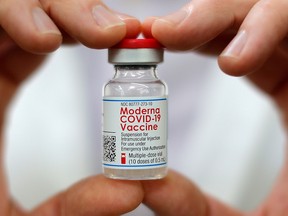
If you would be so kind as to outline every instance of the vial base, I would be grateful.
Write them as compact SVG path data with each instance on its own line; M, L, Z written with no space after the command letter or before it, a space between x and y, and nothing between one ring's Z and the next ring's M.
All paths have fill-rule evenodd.
M133 169L135 170L127 169L113 169L104 167L103 170L106 177L114 179L131 180L147 180L160 179L164 178L167 174L167 167L163 167L150 169Z

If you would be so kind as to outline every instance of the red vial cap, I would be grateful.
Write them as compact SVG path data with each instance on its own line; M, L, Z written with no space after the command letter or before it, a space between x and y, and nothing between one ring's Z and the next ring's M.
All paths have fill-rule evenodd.
M112 48L123 49L139 49L143 48L158 49L162 49L163 47L156 39L152 38L148 38L144 39L125 39L123 40L119 43L112 47Z

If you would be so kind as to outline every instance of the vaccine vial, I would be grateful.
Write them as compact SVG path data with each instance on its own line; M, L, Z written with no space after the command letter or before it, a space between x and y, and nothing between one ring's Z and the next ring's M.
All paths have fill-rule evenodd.
M157 64L163 61L163 47L154 39L125 39L117 45L109 49L109 62L114 64L115 74L113 78L104 86L103 95L103 167L104 175L110 178L119 179L135 180L158 179L165 177L167 170L167 88L164 82L158 79L157 74Z

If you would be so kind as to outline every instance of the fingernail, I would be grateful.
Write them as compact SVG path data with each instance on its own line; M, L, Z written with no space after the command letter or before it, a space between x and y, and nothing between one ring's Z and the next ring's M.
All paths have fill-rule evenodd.
M234 38L230 43L225 49L222 53L221 56L228 57L232 57L237 58L241 53L246 43L247 39L247 35L246 31L240 31Z
M121 25L125 25L125 23L116 15L111 12L101 5L98 5L94 7L92 11L93 16L98 26L102 27L103 28L108 28Z
M135 19L135 18L122 13L116 12L115 11L113 12L116 17L117 17L122 21L124 21L130 19Z
M61 35L61 33L57 27L46 13L41 8L37 7L32 10L33 19L37 29L42 33L47 34L45 33L56 34Z
M173 25L178 25L182 23L187 17L189 17L193 10L193 9L192 5L188 5L177 11L173 13L156 20L157 21L162 21L169 23Z

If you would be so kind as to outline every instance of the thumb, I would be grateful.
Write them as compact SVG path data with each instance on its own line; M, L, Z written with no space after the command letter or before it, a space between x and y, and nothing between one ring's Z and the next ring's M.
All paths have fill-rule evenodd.
M36 216L40 215L43 216L79 216L77 215L86 216L104 216L121 215L129 212L135 209L141 202L143 198L143 191L141 185L138 181L131 181L115 180L109 179L101 175L89 178L80 182L64 192L56 196L39 207L32 212L31 215Z
M217 201L204 195L193 183L183 176L173 171L170 171L167 177L161 180L153 181L142 181L145 193L144 202L148 207L155 211L157 215L162 216L175 216L173 215L182 216L192 215L199 216L240 216L241 214L220 203Z
M231 25L234 21L234 14L232 13L230 4L225 4L221 7L219 7L219 0L207 1L199 1L195 0L187 4L177 11L164 17L150 17L145 20L143 24L143 31L146 36L153 36L169 49L182 50L189 50L199 46L213 39Z

